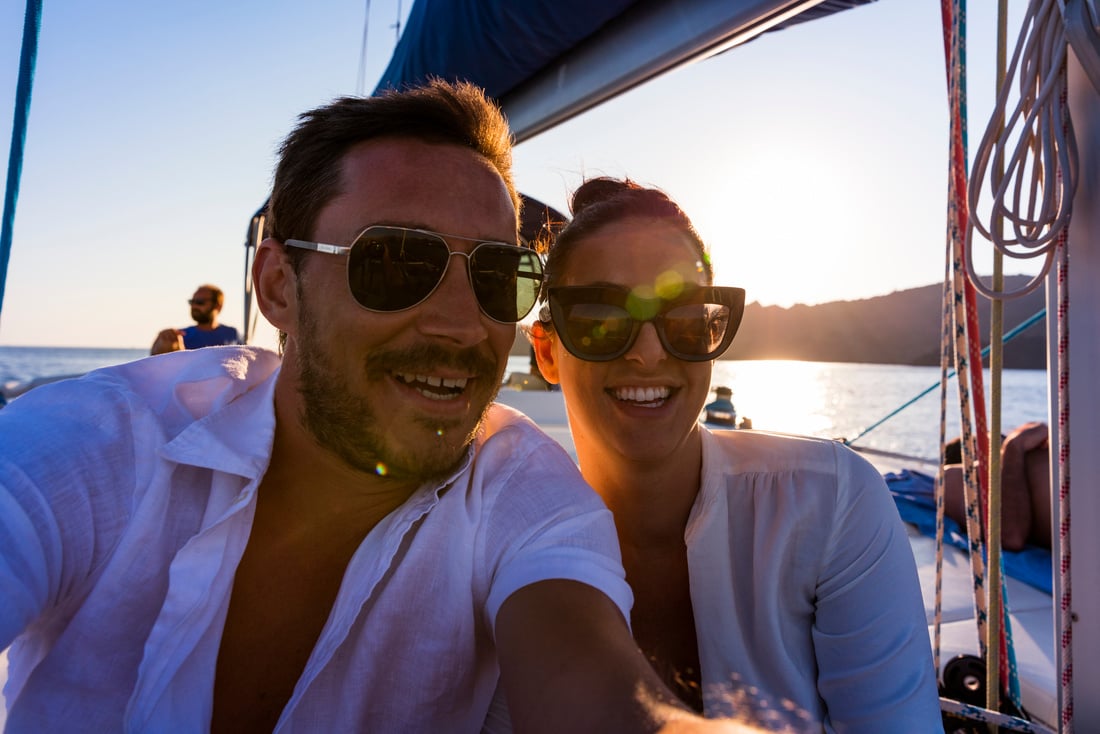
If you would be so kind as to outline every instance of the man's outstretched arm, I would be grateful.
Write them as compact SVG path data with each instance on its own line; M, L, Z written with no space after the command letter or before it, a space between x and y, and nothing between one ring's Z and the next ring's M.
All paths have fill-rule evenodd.
M688 711L666 687L639 651L619 610L608 597L595 588L576 581L548 580L525 586L514 593L500 606L495 629L503 683L515 732L661 732L665 734L696 732L722 732L728 734L754 734L761 730L729 721L705 720Z

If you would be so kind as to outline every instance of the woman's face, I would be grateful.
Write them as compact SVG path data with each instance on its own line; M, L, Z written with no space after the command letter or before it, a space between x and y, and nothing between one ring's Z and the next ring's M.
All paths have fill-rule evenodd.
M644 323L633 346L624 355L606 363L581 360L566 350L555 334L535 347L541 371L548 379L561 385L566 401L571 430L583 463L586 445L608 458L612 455L639 461L659 460L667 457L698 431L697 420L710 388L712 362L686 362L667 354L651 322ZM692 239L682 229L661 220L633 218L614 223L574 242L557 285L568 286L619 285L649 296L678 282L706 286L707 279Z

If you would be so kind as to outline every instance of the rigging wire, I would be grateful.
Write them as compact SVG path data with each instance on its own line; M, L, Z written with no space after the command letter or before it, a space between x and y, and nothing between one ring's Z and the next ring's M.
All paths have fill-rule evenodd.
M1058 432L1058 475L1059 587L1058 628L1061 632L1058 639L1060 668L1058 672L1060 713L1060 731L1066 734L1072 733L1074 716L1073 677L1073 637L1074 615L1072 606L1071 523L1070 441L1069 428L1070 403L1069 362L1069 295L1067 230L1060 232L1056 269L1058 314L1057 326L1058 402L1057 422Z
M980 443L973 440L974 423L983 422L975 428L980 436L984 433L985 405L971 405L970 371L971 355L978 364L974 376L975 400L980 403L982 379L980 359L970 343L977 339L977 330L970 325L970 316L976 317L972 304L973 288L961 272L968 227L966 200L967 120L966 91L965 0L941 0L949 109L948 207L946 247L945 312L944 336L948 339L942 346L941 365L945 369L953 354L956 369L965 478L964 482L968 537L980 548L981 534L977 521L981 509L975 487L980 484L981 472L975 478L976 466L986 466ZM981 612L976 615L979 657L987 660L984 570L983 554L972 550L969 556L971 568L975 608ZM941 470L936 487L937 505L942 502L943 487ZM940 598L942 581L939 575L941 564L937 561L936 596ZM946 392L941 392L941 406L946 403ZM941 422L941 446L945 443ZM939 638L939 616L935 637ZM943 551L938 544L937 555ZM937 544L942 540L937 533Z
M1003 332L1004 301L995 299L991 303L990 328L990 429L983 439L989 442L988 458L986 530L988 589L988 610L987 645L988 655L986 689L986 708L995 711L1000 709L1002 683L1007 684L1007 694L1017 709L1022 709L1014 647L1011 643L1011 621L1008 615L1008 596L1003 574L1002 535L1001 439L1003 350L1000 336ZM999 91L1005 87L1005 61L1007 42L1007 0L999 0L998 11L996 60L996 87ZM992 290L1000 293L1004 290L1004 255L999 251L994 251ZM994 157L994 176L1002 181L1004 161L999 151ZM1004 116L995 110L989 123L1000 131ZM993 235L1002 236L1004 223L999 218L991 222ZM973 241L969 240L967 248L968 255L972 256Z
M940 381L936 381L883 417L862 430L854 437L850 439L844 439L843 443L847 446L862 450L852 445L858 440L898 414L906 408L913 404L940 386ZM1044 308L1033 314L1011 330L1003 334L1001 340L1004 344L1011 340L1044 317L1047 309ZM981 357L985 357L991 352L991 346L987 345L981 351ZM946 372L946 379L953 377L957 373L953 367Z
M401 0L398 0L397 7L397 11L395 23L389 27L395 29L395 45L400 41L402 12L402 4Z
M1025 285L1011 292L998 292L982 284L973 266L973 245L966 248L966 265L970 280L985 297L1000 300L1018 297L1037 289L1051 269L1060 232L1068 228L1078 177L1077 147L1070 116L1060 101L1066 93L1065 65L1068 41L1057 0L1031 0L1024 15L1021 30L1004 82L998 93L994 113L977 149L969 188L970 228L967 238L972 241L975 231L992 244L996 251L1015 259L1043 258L1041 270ZM977 214L986 179L992 197L986 226ZM1011 113L1006 116L1012 78L1018 76L1018 99ZM991 161L1004 158L1004 172L989 172ZM1010 232L999 233L992 222L1010 223Z
M42 0L27 0L16 92L16 97L2 214L0 218L0 313L2 306L14 228L15 213L21 176L27 125L30 109L42 14Z
M370 0L365 0L365 10L358 72L356 86L356 94L359 96L365 96L365 80L368 44L368 40L370 16Z

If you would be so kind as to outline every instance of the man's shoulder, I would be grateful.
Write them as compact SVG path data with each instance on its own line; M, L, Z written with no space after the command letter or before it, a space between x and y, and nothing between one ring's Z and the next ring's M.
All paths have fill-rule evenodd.
M92 439L104 444L116 441L151 441L171 439L192 424L247 394L261 396L262 390L254 390L276 375L279 360L275 354L252 348L240 347L159 355L96 370L78 378L65 380L38 387L21 396L2 410L6 430L23 435L27 446L37 440L45 447L86 445Z
M235 327L225 324L221 324L216 328L216 332L225 337L231 338L235 342L239 341L239 332Z
M228 345L221 348L176 352L140 360L121 366L120 372L127 377L140 382L142 378L154 378L153 382L163 385L180 384L206 385L211 388L238 392L242 392L271 377L281 365L281 358L276 353L260 347L236 345Z
M232 345L240 344L240 338L238 330L234 327L224 324L220 324L212 329L201 329L196 324L183 329L185 346L189 349L194 349L211 346Z
M255 347L237 346L214 349L186 350L142 359L90 373L85 379L129 396L131 400L169 419L176 413L182 420L191 420L219 409L273 377L281 364L279 356L271 351Z
M489 408L479 430L475 444L475 462L482 471L489 469L501 476L507 475L513 479L521 474L525 483L540 484L547 483L562 487L575 484L586 492L591 492L582 478L575 462L560 444L545 433L526 415L509 406L494 403Z
M495 402L488 407L477 438L477 442L479 447L491 441L499 442L505 439L519 440L531 453L554 447L561 448L557 443L545 433L525 414L510 406Z

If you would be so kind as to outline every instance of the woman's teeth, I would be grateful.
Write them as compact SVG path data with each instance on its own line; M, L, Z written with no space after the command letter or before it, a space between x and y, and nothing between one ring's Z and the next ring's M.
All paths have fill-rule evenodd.
M622 401L648 405L658 405L663 403L671 394L671 388L664 386L659 387L623 387L615 389L612 393L615 398Z

